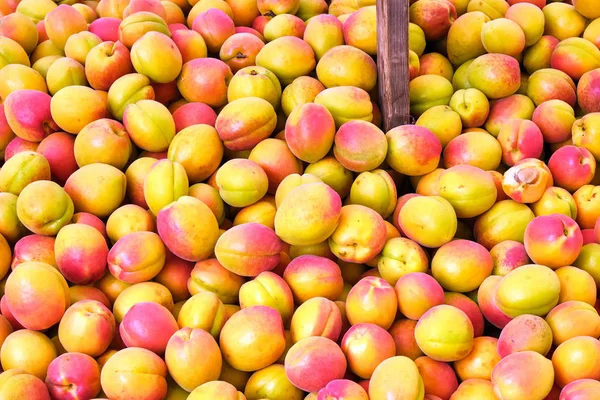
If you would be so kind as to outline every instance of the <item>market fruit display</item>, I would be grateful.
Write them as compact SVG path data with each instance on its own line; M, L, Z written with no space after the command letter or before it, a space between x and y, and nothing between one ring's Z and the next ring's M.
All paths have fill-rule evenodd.
M595 0L408 0L408 77L397 76L409 91L411 124L385 127L378 99L376 0L0 0L0 400L303 400L594 400L600 394L600 170L600 7Z

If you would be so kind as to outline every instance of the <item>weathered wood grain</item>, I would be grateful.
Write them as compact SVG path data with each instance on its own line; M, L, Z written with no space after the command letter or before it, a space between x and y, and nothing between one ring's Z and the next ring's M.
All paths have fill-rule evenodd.
M409 80L408 57L409 41L408 37L409 9L408 0L377 0L377 18L378 52L377 58L378 70L378 81L379 97L384 129L386 131L397 126L410 123L410 112L408 84Z

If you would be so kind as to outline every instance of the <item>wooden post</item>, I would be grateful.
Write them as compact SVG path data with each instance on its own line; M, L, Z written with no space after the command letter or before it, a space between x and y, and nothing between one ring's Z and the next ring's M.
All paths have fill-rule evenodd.
M409 0L377 0L377 18L378 52L377 58L378 70L378 84L380 104L382 114L384 131L387 131L397 126L410 123L410 105L408 85L409 81L408 56Z

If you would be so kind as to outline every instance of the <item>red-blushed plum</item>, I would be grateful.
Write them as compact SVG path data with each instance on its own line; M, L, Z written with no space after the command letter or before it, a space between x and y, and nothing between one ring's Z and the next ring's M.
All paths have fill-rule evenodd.
M497 139L501 146L503 154L502 159L505 164L509 166L514 166L517 162L527 158L539 158L542 153L544 142L544 138L540 129L535 123L524 119L513 119L502 125L497 137Z
M98 230L88 225L78 223L65 226L61 229L56 237L55 250L56 262L61 273L67 280L75 284L84 285L92 283L99 280L104 276L106 269L106 260L109 253L105 238Z
M472 399L485 400L497 400L498 398L494 392L492 383L488 380L474 378L472 379L468 379L462 382L458 387L457 391L451 396L450 400L468 400Z
M348 262L363 263L370 261L378 255L385 246L387 230L383 218L376 212L368 207L360 205L349 205L342 207L339 222L337 228L331 235L328 240L330 248L334 255L341 260Z
M78 168L74 152L75 140L72 135L62 132L56 132L49 135L40 142L36 151L43 155L47 160L50 165L51 173L54 180L63 185L71 174L75 172Z
M447 168L458 165L467 164L487 171L496 169L500 165L502 154L502 149L496 138L486 131L481 129L477 130L467 131L453 139L445 146L443 153L444 166Z
M313 255L301 255L290 262L284 270L283 277L290 287L294 296L295 301L300 304L314 297L323 297L333 301L337 299L342 292L344 283L340 268L336 263L327 258ZM308 282L312 283L310 286Z
M488 249L492 248L499 243L508 240L512 240L522 243L524 239L524 233L529 222L535 218L535 214L528 206L510 199L501 201L493 205L492 208L477 218L473 230L476 241Z
M282 240L292 245L313 245L325 241L337 228L341 215L342 206L340 196L329 186L321 182L314 182L301 185L287 193L277 210L275 218L275 231ZM310 215L305 211L307 207L311 209Z
M387 132L386 135L388 142L388 149L386 161L396 171L406 175L413 176L422 175L432 171L437 167L442 151L441 141L427 128L416 126L405 125L393 129Z
M549 143L557 143L565 141L571 137L571 128L576 119L574 110L569 104L562 100L556 99L554 100L549 100L538 105L532 115L532 121L538 126L542 133L545 141Z
M243 284L239 292L239 300L241 308L245 308L262 305L271 307L277 310L280 314L286 327L294 314L294 302L293 295L290 288L283 278L275 273L268 271L263 271L252 280ZM339 311L335 305L331 302L331 308ZM341 315L339 321L339 327L341 330Z
M244 391L245 396L249 399L256 398L284 398L292 400L300 400L304 398L303 392L292 384L286 375L284 364L276 363L253 373L247 381Z
M580 228L574 220L562 214L554 214L545 216L539 216L530 222L525 231L524 244L528 255L534 263L545 265L554 269L573 264L579 255L583 244L583 238Z
M570 383L563 387L560 393L560 400L576 400L588 398L592 398L597 394L600 389L600 384L597 380L591 379L580 379Z
M8 124L15 134L22 139L34 142L40 142L50 134L59 130L58 126L53 119L50 110L50 95L36 90L17 90L9 95L5 100L4 105L4 110Z
M514 269L524 265L530 264L531 262L523 244L519 242L511 240L507 240L499 243L493 247L490 251L494 265L492 272L493 275L497 275L504 276Z
M214 293L210 292L200 292L184 302L180 307L177 316L178 325L181 327L197 328L205 330L215 337L218 337L220 332L224 325L227 319L226 310L224 305Z
M556 382L558 386L563 387L572 382L586 378L598 380L600 372L600 366L596 360L600 351L600 344L597 339L587 336L580 336L569 339L556 348L552 356L552 363L554 367Z
M570 301L580 301L588 304L594 306L596 302L596 298L597 288L593 277L585 270L571 266L566 266L555 270L555 272L560 281L561 289L559 297L559 303L564 303Z
M581 187L590 183L594 176L596 169L596 161L592 153L584 147L578 147L569 145L560 148L553 153L548 162L548 166L553 176L556 185L566 189L570 192L574 192Z
M256 56L264 46L263 40L254 34L249 32L240 32L238 26L234 29L236 33L230 36L223 42L219 51L219 58L229 66L234 74L246 67L250 67L255 65Z
M126 190L126 179L125 174L116 168L108 164L94 163L82 167L73 173L67 180L64 186L64 190L72 200L76 212L88 212L100 218L106 217L119 207L124 199Z
M167 251L164 266L154 278L154 281L163 285L172 293L174 301L177 302L188 299L190 295L187 284L194 266L194 264L178 257Z
M159 235L153 232L140 231L130 233L124 236L116 242L108 253L107 259L109 271L117 278L127 283L133 284L148 281L154 278L164 266L166 255L166 249Z
M460 360L467 356L473 348L473 326L468 317L464 312L455 307L447 305L438 305L427 311L419 320L415 329L415 338L419 346L424 353L434 360L447 362ZM453 321L452 324L453 327L449 326L449 321Z
M600 336L600 318L596 309L589 304L579 301L568 301L558 305L546 316L546 320L552 331L554 345L557 346L574 337L585 336L596 337L596 335Z
M368 388L369 398L372 400L384 400L398 393L402 393L408 399L420 399L424 398L424 383L417 366L415 362L404 356L396 356L388 359L379 364L373 373ZM398 372L401 372L399 379Z
M441 285L430 275L420 272L413 272L405 275L400 278L395 285L395 289L398 299L398 307L400 312L409 319L418 320L426 312L433 307L444 303L444 291Z
M455 392L458 386L457 376L451 366L443 362L434 360L426 356L422 356L414 361L417 366L424 385L424 392L427 394L435 395L441 398L447 399Z
M91 398L99 394L101 389L100 380L100 369L97 362L91 356L80 353L67 353L59 356L50 363L46 380L46 385L52 397L56 399L67 400L79 398Z
M524 351L534 351L544 356L549 352L552 345L553 336L553 332L550 325L542 318L534 315L525 314L517 317L509 322L503 329L498 340L497 349L499 356L503 358L514 353Z
M345 334L341 341L341 347L347 359L349 369L355 374L364 379L368 379L372 377L373 372L381 362L396 355L396 347L392 336L382 328L374 324L366 323L353 325Z
M461 360L454 362L454 369L459 379L463 381L470 379L483 379L487 380L491 379L492 372L494 367L501 359L497 349L498 339L487 336L481 336L474 339L473 344L473 348L469 355Z
M206 46L209 52L218 54L224 42L231 36L235 34L235 25L233 20L224 12L218 9L210 9L199 14L193 19L192 30L200 33L206 42Z
M51 176L50 165L42 154L32 151L24 151L16 154L5 163L0 171L0 191L7 192L18 195L31 183L38 181L49 181Z
M456 233L457 227L457 216L451 204L445 198L438 196L417 196L409 199L401 208L398 214L398 222L402 232L412 240L425 247L436 248L450 242ZM428 224L423 224L423 218L425 218L425 209L427 213Z
M42 380L46 379L48 367L53 360L57 357L57 352L52 340L42 333L32 330L22 329L13 332L6 337L0 352L0 357L3 370L6 371L13 369L22 370ZM32 347L36 351L31 351Z
M91 286L86 286L76 285L69 288L71 300L71 305L83 300L95 300L101 303L107 307L107 308L111 307L111 303L107 296L99 289L95 287Z
M233 75L229 66L222 61L209 58L197 58L184 64L180 75L177 81L178 88L181 94L187 101L194 102L202 102L212 107L219 107L225 105L227 101L227 87Z
M477 303L471 298L466 296L465 294L453 292L444 292L445 304L453 306L463 311L470 319L474 329L474 338L483 335L484 327L484 317Z
M486 278L491 274L493 267L493 260L488 250L480 244L467 240L458 239L450 242L439 248L432 260L431 267L433 277L441 284L444 289L459 292L468 292L477 289Z
M121 22L121 18L109 17L102 17L97 19L90 23L88 27L89 31L95 34L99 37L104 41L111 41L116 42L119 38L118 30L119 32L119 26Z
M141 347L162 355L167 347L167 343L171 337L179 328L175 319L169 310L159 304L151 302L142 302L136 304L127 311L119 327L120 335L126 346L131 347Z
M598 218L600 218L600 211L598 211L596 207L597 197L596 193L600 191L600 187L589 184L581 187L573 194L573 198L575 201L577 209L577 216L576 221L581 229L593 229Z
M317 400L326 400L332 398L350 398L358 400L367 400L368 398L367 391L355 382L345 379L338 379L330 382L317 393Z
M219 235L218 226L215 216L209 208L198 199L188 196L183 196L161 209L157 216L157 226L160 237L170 251L177 256L188 261L200 261L210 257ZM195 223L200 220L204 222L202 226Z
M532 73L529 78L527 90L527 95L533 102L537 106L547 101L554 100L561 100L574 107L576 103L576 86L571 77L559 70L548 68L542 68Z
M228 362L232 367L244 371L255 371L270 365L278 359L285 349L286 343L283 326L283 322L280 315L275 309L264 306L254 306L240 310L232 315L222 329L219 341L224 360ZM325 341L330 339L321 338ZM339 352L343 355L338 347Z
M290 349L285 359L285 371L288 378L293 385L305 391L318 391L327 385L330 381L342 378L346 372L347 364L344 354L339 346L331 340L323 337L309 337L294 344Z
M120 41L129 48L139 39L149 32L159 32L165 34L169 34L168 27L164 19L150 11L138 11L123 18L123 20L119 26L119 41ZM124 7L127 3L123 2Z
M15 243L13 250L13 254L11 268L12 269L25 262L42 262L57 268L54 246L55 242L55 238L51 236L48 236L33 234L24 237Z
M398 310L398 298L392 286L383 279L375 276L367 276L363 278L350 290L346 299L346 311L348 319L351 325L362 323L371 323L379 326L385 329L389 329L394 321Z
M437 5L435 1L428 0L426 2L412 6L409 11L411 20L417 25L423 29L427 40L439 40L447 34L450 27L457 17L457 12L452 2L448 1L444 1Z
M10 275L5 287L5 293L7 304L12 314L25 328L35 330L44 330L61 321L66 310L70 305L70 295L67 283L64 278L56 268L41 262L26 262L18 266Z
M242 393L237 390L234 386L226 382L220 381L210 381L212 382L207 382L199 386L190 393L188 399L193 400L201 400L215 398L221 398L224 400L241 400L244 398ZM187 391L181 395L183 396L187 396Z
M495 302L500 310L505 314L513 318L525 314L531 314L541 316L546 315L558 302L560 287L560 282L553 270L546 266L534 264L523 266L514 270L500 280L497 286L495 296Z
M228 161L220 167L214 175L215 183L220 195L225 203L231 206L241 208L251 205L262 199L269 189L269 178L263 168L257 163L249 159L236 158Z
M11 369L0 374L0 395L6 398L15 398L13 399L26 398L32 400L50 400L50 396L48 390L41 379L20 369Z
M214 127L216 121L217 115L212 108L204 103L198 102L190 102L179 107L173 114L173 118L175 122L176 130L178 132L190 126L198 124L206 124Z
M204 260L196 263L187 282L187 288L190 294L194 295L201 292L206 291L214 293L224 304L232 304L238 301L238 294L241 287L245 282L244 278L229 271L220 264L216 258Z
M122 124L117 121L105 118L93 122L87 125L80 131L76 137L74 145L74 154L77 165L81 167L85 165L96 163L102 163L111 165L122 170L127 164L132 153L132 144L129 135Z
M77 352L86 354L96 358L107 350L112 341L116 331L115 319L112 313L106 306L99 302L94 300L82 300L69 308L61 320L58 329L58 337L62 346L69 352Z
M436 193L433 195L438 195L450 202L459 218L470 218L481 214L490 209L497 200L498 196L498 191L493 177L487 172L482 169L469 165L457 165L441 171L436 183ZM421 185L417 185L418 192Z
M163 399L167 392L167 367L164 361L160 357L148 350L140 348L133 347L121 350L108 359L101 372L101 382L103 392L108 396L116 400L135 399L147 399L156 400Z
M273 230L261 224L255 223L247 223L231 228L219 237L214 248L215 256L224 267L230 271L239 275L255 277L262 272L271 270L276 267L280 260L280 254L282 250L282 243Z
M249 154L248 159L254 162L264 170L268 180L268 193L274 195L281 182L288 176L294 174L302 174L303 170L303 166L301 161L295 157L288 146L286 141L273 138L267 138L256 145Z
M155 228L155 224L151 214L145 209L134 204L127 204L120 207L111 214L106 223L106 234L113 244L123 237L130 233L142 231L152 232Z
M509 355L501 360L494 368L491 379L494 389L494 393L501 398L510 399L538 398L542 399L549 394L552 389L555 373L552 367L552 362L538 353L531 351L524 351ZM518 372L514 368L519 366Z

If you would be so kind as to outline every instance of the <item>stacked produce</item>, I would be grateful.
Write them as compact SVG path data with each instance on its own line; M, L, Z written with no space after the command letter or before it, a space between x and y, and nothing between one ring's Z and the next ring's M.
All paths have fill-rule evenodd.
M600 7L595 0L573 0L573 4L540 0L426 0L410 1L410 110L417 123L382 131L376 91L376 10L373 0L191 0L62 0L2 0L0 26L0 148L5 162L0 170L0 365L0 399L223 400L257 399L420 400L592 400L600 394L600 320L596 290L600 280L600 122Z

